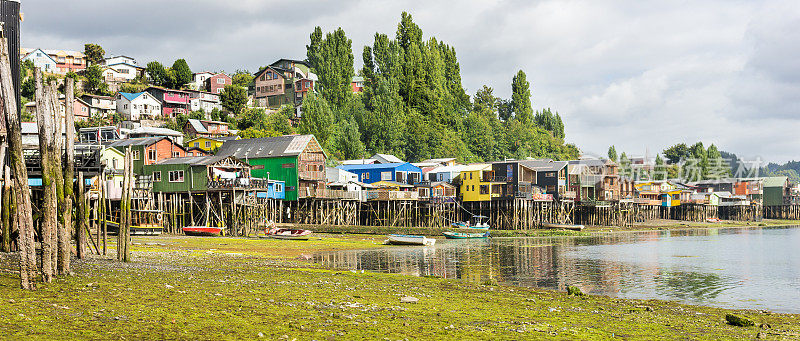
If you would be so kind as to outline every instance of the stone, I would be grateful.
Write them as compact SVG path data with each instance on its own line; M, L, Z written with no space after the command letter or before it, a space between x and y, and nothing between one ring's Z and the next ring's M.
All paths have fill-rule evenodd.
M259 338L263 338L264 336L265 335L261 332L260 332L257 334Z
M754 326L754 322L744 317L739 316L732 314L726 314L725 319L730 325L742 327L747 327Z
M403 303L415 303L419 302L419 299L415 297L407 296L403 296L405 297L400 298L400 302Z
M567 295L582 296L584 296L584 294L578 287L574 286L568 286L567 289Z

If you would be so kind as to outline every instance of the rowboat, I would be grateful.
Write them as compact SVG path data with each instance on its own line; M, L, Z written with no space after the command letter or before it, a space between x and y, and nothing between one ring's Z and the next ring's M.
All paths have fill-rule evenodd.
M187 235L206 236L215 236L224 234L224 229L220 227L195 226L187 226L182 228L183 232Z
M456 232L446 231L442 234L448 239L469 239L486 238L490 236L489 232L488 231L484 233L476 233Z
M392 234L388 236L388 239L383 243L394 245L418 245L431 246L435 244L436 240L432 238L428 238L424 236Z
M312 231L303 229L272 228L266 232L266 237L275 239L292 240L308 240L311 233L312 235Z
M712 223L716 223L721 222L721 220L717 218L710 218L706 219L707 222Z
M584 229L584 225L562 224L557 224L545 223L544 222L543 227L553 229L564 229L576 231L580 231Z

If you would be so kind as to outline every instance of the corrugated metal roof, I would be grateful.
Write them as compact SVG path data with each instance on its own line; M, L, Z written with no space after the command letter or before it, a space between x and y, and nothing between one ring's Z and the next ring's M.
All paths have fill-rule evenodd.
M108 145L114 147L121 147L126 146L141 145L148 146L153 144L163 139L167 139L167 137L161 136L156 137L132 138L114 141Z
M763 187L783 187L787 181L788 177L784 176L777 176L773 177L765 177L763 181Z
M382 163L372 164L363 164L341 165L336 168L346 170L361 170L376 169L391 168L395 168L409 163L401 162L398 163L386 163L380 164Z
M313 135L287 135L283 136L251 139L245 139L225 141L217 153L217 155L232 156L242 159L253 158L265 158L289 156L295 156L300 154L314 137Z
M533 170L538 171L557 171L562 169L567 166L568 162L566 161L556 161L534 160L527 160L523 161L519 161L520 164Z
M163 165L167 165L186 164L194 166L205 165L210 165L218 162L224 159L229 158L229 156L224 156L216 155L214 156L198 156L182 157L166 159L159 162L156 164ZM247 164L242 161L237 159L240 162Z
M383 163L403 163L404 161L391 154L383 154L377 153L371 157L374 159L376 159L380 162L381 161L386 161Z
M145 134L163 136L183 136L183 134L177 131L170 129L166 128L152 127L139 127L131 130L129 134Z
M144 92L133 93L119 92L119 94L130 101L131 101L143 94Z
M189 119L188 122L193 128L196 132L201 133L208 133L208 131L201 121L197 119Z

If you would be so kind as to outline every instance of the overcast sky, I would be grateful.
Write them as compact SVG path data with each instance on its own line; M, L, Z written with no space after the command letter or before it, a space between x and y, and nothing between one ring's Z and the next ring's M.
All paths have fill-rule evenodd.
M356 62L360 65L362 47L378 32L394 35L402 10L410 12L427 37L434 36L456 47L465 88L470 95L485 84L494 88L497 95L509 97L511 78L519 68L526 72L531 83L534 109L550 107L564 117L568 141L575 143L586 153L604 154L611 143L631 155L653 154L675 143L701 141L750 158L759 157L776 162L800 158L800 1L624 1L486 1L261 1L141 0L137 1L91 0L70 1L55 7L53 1L23 0L22 46L82 50L85 42L101 43L107 53L131 55L142 65L154 59L169 65L177 58L185 58L193 71L246 69L252 71L279 58L304 58L309 33L318 25L326 32L341 26L352 40Z

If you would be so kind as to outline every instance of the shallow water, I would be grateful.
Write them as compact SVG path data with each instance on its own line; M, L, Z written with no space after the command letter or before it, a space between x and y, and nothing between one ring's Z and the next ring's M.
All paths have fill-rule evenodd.
M734 308L763 309L777 312L800 313L800 228L770 228L696 229L594 234L589 237L513 238L495 238L488 240L438 240L434 247L387 247L379 249L321 253L314 256L314 261L332 268L363 270L454 278L483 282L490 278L511 285L562 290L568 285L577 285L586 293L626 298L663 299L686 303Z

